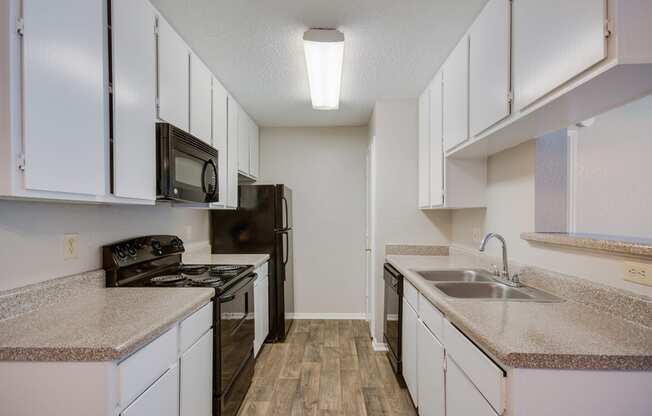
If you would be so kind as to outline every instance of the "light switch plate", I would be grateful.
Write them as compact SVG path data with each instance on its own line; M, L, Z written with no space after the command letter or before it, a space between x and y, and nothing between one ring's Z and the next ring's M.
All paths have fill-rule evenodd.
M63 245L63 254L64 260L78 259L79 234L64 234Z
M624 264L624 280L648 286L652 286L652 263L625 261Z

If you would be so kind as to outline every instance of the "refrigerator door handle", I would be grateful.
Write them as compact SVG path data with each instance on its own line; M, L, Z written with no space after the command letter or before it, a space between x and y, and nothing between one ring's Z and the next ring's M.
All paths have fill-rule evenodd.
M283 255L282 263L284 266L287 265L289 258L289 252L288 254L289 248L289 234L288 232L284 232L281 234L285 236L284 240Z
M286 198L284 196L280 198L283 200L284 212L284 224L282 224L282 228L284 229L288 229L290 227L289 222L288 202Z

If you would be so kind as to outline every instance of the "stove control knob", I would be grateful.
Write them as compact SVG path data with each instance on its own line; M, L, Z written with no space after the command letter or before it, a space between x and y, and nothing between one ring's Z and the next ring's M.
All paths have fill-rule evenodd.
M127 249L128 254L133 257L136 256L137 252L136 248L135 248L132 246L128 246Z
M126 254L122 247L119 246L114 249L115 256L116 255L120 260L124 260L126 258Z
M151 240L150 244L153 249L156 250L160 249L161 245L159 241L157 240Z
M183 247L183 243L180 239L175 237L171 241L171 245L176 248Z

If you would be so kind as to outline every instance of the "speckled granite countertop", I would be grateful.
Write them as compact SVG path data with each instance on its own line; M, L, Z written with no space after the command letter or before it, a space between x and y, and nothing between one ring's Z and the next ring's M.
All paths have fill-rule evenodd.
M209 252L196 252L198 253L184 254L182 262L185 264L203 264L226 265L252 265L257 268L269 261L270 257L268 254L212 254Z
M102 361L119 360L150 342L175 324L207 303L214 295L214 290L209 288L89 288L66 297L64 301L42 306L0 321L0 360L7 361Z
M427 270L469 268L477 268L477 263L470 257L457 255L442 256L387 255L387 261L395 267L456 326L486 353L506 368L596 369L605 370L652 370L652 329L571 300L561 303L547 303L500 301L463 300L447 297L435 288L433 284L420 277L414 270Z

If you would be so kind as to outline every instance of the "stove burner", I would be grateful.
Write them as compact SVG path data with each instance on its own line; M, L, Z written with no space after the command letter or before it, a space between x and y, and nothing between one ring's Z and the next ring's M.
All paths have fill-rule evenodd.
M220 283L219 284L219 286L223 285L223 283L224 283L222 278L218 276L201 276L197 277L190 277L189 279L191 283L199 285Z
M158 283L162 284L169 283L175 283L186 279L185 278L184 276L180 274L176 274L178 275L169 275L157 276L150 279L152 283Z
M217 272L222 271L237 271L243 268L243 266L239 265L215 265L210 267L210 271L213 272L213 271Z
M208 266L198 265L185 265L180 267L180 271L182 274L191 275L199 275L204 274L208 270Z

